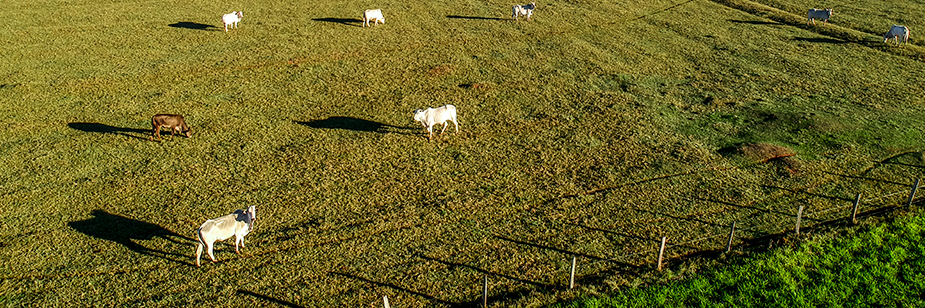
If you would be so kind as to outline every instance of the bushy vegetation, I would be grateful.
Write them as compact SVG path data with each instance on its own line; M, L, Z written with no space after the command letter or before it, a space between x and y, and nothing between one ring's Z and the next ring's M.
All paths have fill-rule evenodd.
M41 0L6 2L0 12L0 128L0 303L11 306L250 306L267 303L318 307L378 305L385 294L398 307L464 306L478 301L481 278L489 275L493 306L539 306L575 296L561 291L571 255L598 262L596 267L582 267L581 284L611 291L650 271L659 237L682 243L724 231L733 220L746 229L741 240L776 233L790 226L797 205L806 205L806 225L844 215L839 211L822 211L849 203L857 193L865 194L864 210L900 202L894 192L906 191L912 177L921 177L925 78L921 47L892 48L878 42L880 33L896 22L919 30L920 3L898 3L885 12L877 1L838 2L829 26L806 26L802 17L810 3L795 1L539 1L532 21L510 21L510 1L315 1ZM206 220L256 204L258 221L241 255L219 244L216 264L194 267L194 230ZM414 109L454 103L459 112L461 133L428 140L410 116ZM159 113L184 114L193 136L149 142L150 116ZM786 160L749 158L743 150L758 143L793 151ZM714 239L671 248L668 259L725 245ZM388 23L370 28L360 27L362 10L381 7ZM223 32L220 16L231 11L245 12L237 30Z

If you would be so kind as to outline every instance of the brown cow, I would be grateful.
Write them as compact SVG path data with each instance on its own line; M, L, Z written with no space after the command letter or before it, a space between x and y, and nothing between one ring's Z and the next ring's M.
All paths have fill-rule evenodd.
M170 129L172 137L178 132L185 135L187 138L191 138L191 129L186 125L183 115L167 114L158 114L152 117L152 135L150 140L153 141L155 134L161 142L160 131L162 127Z

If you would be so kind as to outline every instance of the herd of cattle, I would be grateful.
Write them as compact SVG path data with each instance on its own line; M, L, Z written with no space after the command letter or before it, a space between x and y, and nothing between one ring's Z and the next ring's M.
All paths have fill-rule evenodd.
M244 248L244 237L253 230L253 224L256 219L256 210L253 205L245 209L240 209L231 214L208 220L197 230L198 243L196 253L196 265L200 267L200 257L205 246L211 261L216 262L213 252L213 246L216 241L222 241L231 237L235 236L235 252L239 253L238 246ZM413 112L413 120L421 123L428 134L428 139L433 140L433 125L442 124L441 135L445 132L449 122L454 123L456 135L459 131L459 124L457 118L456 107L452 105L447 105L435 108L418 109ZM152 117L152 133L150 141L157 137L160 142L160 132L162 128L170 129L172 137L178 132L190 139L191 131L182 115L170 114L158 114ZM883 37L886 44L892 38L897 45L907 44L909 37L909 29L905 26L893 25ZM385 19L380 8L363 11L363 27L369 27L371 21L373 25L385 24ZM813 9L808 10L806 23L815 25L816 18L822 20L824 26L833 14L833 9ZM512 19L519 20L519 16L525 16L529 22L536 7L535 1L525 5L515 5L512 9ZM225 32L230 27L236 30L238 22L243 18L243 12L235 11L222 16Z
M892 39L894 44L901 46L908 43L910 33L908 27L900 25L892 25L890 29L883 35L884 43L886 43ZM825 9L821 9L811 8L807 14L807 24L811 23L815 26L815 19L823 20L824 26L833 13L833 8Z
M208 220L197 230L196 266L200 266L200 259L204 246L212 262L216 262L213 252L214 243L235 236L235 252L239 253L239 246L244 248L244 237L253 230L253 224L256 219L256 210L253 205L244 210L240 209L231 214ZM456 135L459 131L459 126L455 105L446 105L437 108L417 109L412 113L414 121L420 122L428 133L428 139L432 141L433 133L433 126L437 124L443 124L442 135L451 121L454 125ZM162 128L170 129L172 138L178 133L187 137L191 138L191 130L182 115L172 114L158 114L152 117L152 129L151 142L156 137L161 141L160 132Z

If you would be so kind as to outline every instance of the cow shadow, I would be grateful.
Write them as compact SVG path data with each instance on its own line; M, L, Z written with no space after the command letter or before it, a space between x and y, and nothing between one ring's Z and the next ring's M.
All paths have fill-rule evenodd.
M84 220L71 222L67 224L75 230L98 239L111 241L122 245L136 253L162 258L169 261L188 264L180 259L188 259L188 256L160 250L156 247L165 245L162 240L185 246L196 240L181 235L155 224L110 213L103 210L95 210L91 213L94 217Z
M117 134L143 140L148 140L145 138L129 134L130 133L150 134L151 130L131 128L127 128L117 127L99 123L81 122L67 123L70 128L90 133Z
M294 121L295 123L313 128L324 129L339 129L366 132L387 133L394 129L403 130L414 130L414 128L406 127L401 127L382 123L368 120L350 117L334 116L326 119L306 121Z
M446 18L454 19L458 19L479 20L497 20L501 21L505 20L509 20L511 19L503 18L486 17L474 16L467 16L451 15L447 15Z
M352 18L316 18L311 20L315 21L326 22L339 23L345 25L354 26L358 26L362 27L363 20Z
M196 30L211 30L218 31L219 29L217 26L192 22L176 22L178 23L169 24L168 26L176 28L180 28Z

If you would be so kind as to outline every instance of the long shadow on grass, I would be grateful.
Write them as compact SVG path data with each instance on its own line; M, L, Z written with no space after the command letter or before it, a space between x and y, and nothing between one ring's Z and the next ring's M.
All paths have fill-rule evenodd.
M440 263L450 267L456 267L468 269L485 275L499 277L523 283L547 290L555 288L556 286L549 284L542 283L506 275L492 272L488 271L484 269L465 264L451 262L429 257L427 256L421 255L419 256L423 259Z
M93 218L67 223L70 227L80 232L95 238L115 242L125 246L134 252L162 258L166 260L183 264L190 264L177 259L189 259L189 256L159 250L154 248L153 241L159 238L178 244L185 245L195 241L193 239L183 236L155 224L150 223L109 213L103 210L93 210Z
M698 197L693 197L692 199L700 200L701 201L721 204L744 209L749 209L769 214L773 214L785 216L790 217L795 217L795 213L787 213L760 208L752 206L743 205L739 205L734 203L718 200Z
M895 161L907 155L912 154L919 154L922 152L913 152L909 151L911 152L906 152L897 154L884 159L878 162L869 168L858 174L866 174L874 170L883 165L887 165L891 164L896 165L913 167L920 168L925 168L925 166L905 163ZM884 181L883 179L878 181ZM891 183L896 183L894 182L888 182ZM905 184L897 183L903 185Z
M727 21L735 23L747 24L758 25L783 25L785 24L779 22L773 21L754 21L736 20L728 19Z
M796 41L812 43L838 44L843 44L850 43L847 41L838 39L830 38L808 38L798 37L793 39Z
M661 240L655 239L642 237L640 236L623 233L613 231L584 225L580 224L572 223L566 223L566 224L587 229L589 230L601 232L608 234L639 240L648 242L652 242L659 243Z
M898 162L894 162L894 160L897 160L904 156L906 156L910 154L919 154L922 152L903 152L905 153L898 154L890 157L879 162L879 164L895 164L899 165L906 166L921 168L925 168L925 166L920 165L916 165Z
M627 263L588 254L570 251L566 250L543 245L508 238L498 235L493 236L498 239L511 242L517 244L543 249L549 250L569 255L606 262L617 265L621 267L633 269L637 269L640 267L638 266Z
M794 195L799 194L833 200L835 201L852 202L854 198L849 198L829 196L816 193L812 193L804 190L799 190L782 187L771 185L762 185L762 187L767 188L776 189L790 192L794 194Z
M693 2L695 0L690 0L683 2L679 3L663 8L655 10L655 11L644 14L637 17L633 20L637 20L652 16L670 11L686 4Z
M912 182L907 183L903 183L882 179L866 177L853 175L842 174L826 171L821 172L823 173L836 176L841 176L845 178L863 180L871 182L877 182L889 184L900 185L900 186L907 185L912 185ZM908 165L900 163L894 163L892 164L904 165L912 167L925 168L922 166ZM862 172L862 174L865 173L871 170L866 170L868 171Z
M334 272L329 272L329 274L357 280L363 282L382 287L386 287L420 297L430 301L453 307L463 308L464 307L474 307L475 302L465 303L458 303L450 302L445 300L439 299L434 296L409 289L395 284L375 281L369 279L346 273Z
M180 28L196 30L213 30L217 31L220 29L216 26L211 25L192 22L176 22L178 23L169 24L168 26L176 28Z
M67 123L70 128L86 132L107 134L109 133L116 134L138 139L146 140L146 138L136 136L127 133L140 133L144 134L151 133L151 130L117 127L98 123L78 122Z
M479 20L497 20L501 21L505 20L509 20L511 19L503 18L486 17L472 16L467 16L451 15L447 15L446 18L454 19L458 19Z
M335 116L320 120L302 121L293 121L299 124L314 128L325 129L341 129L368 132L386 133L391 128L403 130L414 130L414 128L395 126L378 122L350 117Z
M363 25L362 26L363 21L359 19L351 18L316 18L311 20L315 21L326 22L338 23L351 26L358 26L362 27Z
M278 299L274 298L264 295L242 289L238 289L235 293L242 295L252 296L266 301L277 305L289 307L304 307L306 306L301 306L291 302Z
M376 286L389 288L423 298L432 302L438 303L453 308L460 308L481 307L482 302L481 295L474 292L471 297L476 299L464 302L452 302L445 300L439 299L433 296L412 290L392 283L380 282L350 274L337 272L329 272L329 274L357 280L363 282L371 284ZM489 304L507 301L522 298L531 293L532 290L524 289L519 291L500 294L495 293L486 299ZM479 284L474 282L473 287ZM493 294L490 289L488 294Z

